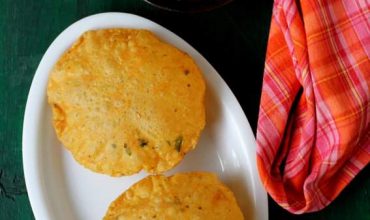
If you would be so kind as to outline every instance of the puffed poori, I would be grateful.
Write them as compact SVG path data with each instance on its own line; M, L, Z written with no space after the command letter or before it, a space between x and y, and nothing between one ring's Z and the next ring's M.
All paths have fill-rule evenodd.
M103 220L114 220L123 219L132 220L136 219L187 220L239 220L243 219L243 215L232 192L226 186L222 184L214 174L202 172L194 172L190 173L182 173L167 177L160 175L149 176L136 183L116 199L112 202Z
M131 175L143 169L150 173L161 173L172 168L182 160L185 154L195 148L201 132L205 125L205 108L204 104L205 82L199 69L190 56L176 48L162 41L148 30L126 29L104 29L85 32L58 60L50 74L47 89L48 101L52 108L53 116L53 124L58 138L79 163L91 170L113 176Z

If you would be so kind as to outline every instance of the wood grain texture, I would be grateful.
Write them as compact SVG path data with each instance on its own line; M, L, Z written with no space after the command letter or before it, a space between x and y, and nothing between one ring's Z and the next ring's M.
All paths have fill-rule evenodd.
M151 6L141 0L40 0L36 1L24 0L0 0L0 219L34 219L28 199L23 176L21 147L23 115L28 92L34 74L38 64L47 48L57 35L72 23L85 16L103 12L113 11L134 13L148 18L164 26L182 37L206 57L222 76L234 92L242 106L249 120L254 131L256 127L264 61L272 4L272 0L247 1L237 0L225 7L211 12L196 14L185 14L162 11ZM297 216L289 214L270 200L270 219L370 219L370 168L366 167L331 205L322 211L315 213ZM243 80L246 75L249 80Z

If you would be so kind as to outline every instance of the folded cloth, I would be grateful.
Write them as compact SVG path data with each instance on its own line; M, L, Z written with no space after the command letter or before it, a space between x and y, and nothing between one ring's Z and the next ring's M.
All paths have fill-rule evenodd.
M370 160L370 89L370 63L369 59L370 47L370 6L368 0L275 0L268 44L265 66L257 134L257 160L259 172L262 182L271 197L281 206L291 212L296 214L317 211L323 208L336 198L343 189Z

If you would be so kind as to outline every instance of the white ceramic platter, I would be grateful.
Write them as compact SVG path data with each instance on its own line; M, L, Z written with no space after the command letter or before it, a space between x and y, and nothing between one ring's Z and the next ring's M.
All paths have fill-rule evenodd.
M249 124L238 102L226 84L215 70L198 52L182 39L163 27L149 20L135 15L122 13L104 13L88 17L74 23L60 34L49 47L42 59L35 74L28 97L24 118L23 135L23 161L26 184L30 201L36 219L51 219L55 220L64 219L101 219L104 215L109 203L134 183L146 176L144 172L132 176L116 178L92 172L84 168L75 162L70 153L60 144L55 135L51 122L51 111L47 103L46 90L48 75L54 64L66 49L86 30L119 27L126 28L149 29L163 40L188 53L196 62L204 74L207 85L206 101L207 115L207 124L196 150L190 152L178 166L166 174L171 174L182 171L211 171L217 173L223 182L231 188L247 219L268 220L267 194L260 183L256 167L256 143Z

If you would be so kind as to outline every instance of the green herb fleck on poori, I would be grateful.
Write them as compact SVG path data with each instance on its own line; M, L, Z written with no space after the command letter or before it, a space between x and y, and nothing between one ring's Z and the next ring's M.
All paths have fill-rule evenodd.
M139 144L139 146L143 148L144 147L147 145L148 145L149 142L146 140L142 138L140 138L139 140L138 138Z
M124 147L126 152L130 157L132 154L131 149L128 147L126 143L125 142Z
M175 149L179 152L180 152L183 141L183 137L182 136L178 136L175 141Z

